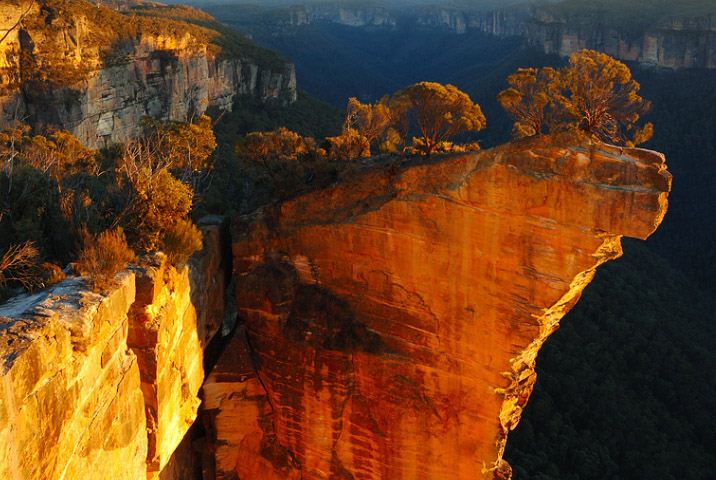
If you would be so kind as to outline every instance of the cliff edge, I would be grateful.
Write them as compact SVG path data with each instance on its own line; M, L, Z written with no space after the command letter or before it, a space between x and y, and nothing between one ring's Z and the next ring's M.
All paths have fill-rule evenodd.
M236 222L230 259L228 233L219 218L204 224L204 251L177 271L162 263L161 257L119 275L116 287L101 295L87 292L79 279L70 279L44 292L18 297L0 308L0 474L8 479L147 478L170 480L190 478L288 480L421 478L434 480L510 478L510 466L501 459L509 431L516 426L535 382L535 362L540 347L579 298L598 266L621 255L620 237L648 238L665 216L671 181L663 156L651 151L590 144L563 146L542 138L518 142L480 153L436 158L368 162L331 186L270 207ZM241 324L217 351L216 340L233 327L232 290ZM191 436L192 425L201 424L201 438Z
M233 346L236 376L227 362L220 359L221 373L204 384L205 400L216 436L217 478L301 478L305 479L350 478L380 479L399 478L462 479L510 477L510 467L501 459L508 432L516 426L534 385L536 353L593 277L598 266L621 255L620 237L647 238L658 226L666 211L671 179L661 155L650 151L591 145L562 147L541 139L513 144L477 154L367 169L329 189L299 197L253 218L247 234L233 241L237 304L247 335ZM242 418L242 428L232 427L231 418Z

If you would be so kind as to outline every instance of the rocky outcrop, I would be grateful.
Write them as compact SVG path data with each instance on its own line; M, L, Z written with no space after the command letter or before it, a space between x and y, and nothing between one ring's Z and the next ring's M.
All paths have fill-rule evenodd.
M41 480L95 478L98 471L108 478L135 480L144 477L147 442L143 400L136 356L127 347L128 318L127 312L135 297L134 275L126 272L110 294L103 296L84 291L78 281L68 281L46 292L20 298L0 307L0 354L2 358L2 391L0 398L0 477L15 480Z
M440 479L509 478L510 466L501 459L509 431L516 426L534 385L536 354L603 263L621 255L620 237L647 238L665 215L671 179L660 153L600 145L562 146L542 137L475 154L363 165L332 186L265 209L236 223L233 247L233 289L241 323L225 348L217 348L217 340L227 339L234 315L227 299L231 255L226 225L219 218L203 220L204 250L181 269L168 268L160 254L119 275L117 286L102 294L88 293L80 279L70 279L42 293L18 297L0 308L0 474L2 478L49 480L89 478L180 480L201 471L201 479Z
M204 236L204 250L191 259L189 265L178 269L168 266L163 255L157 255L142 266L123 272L117 286L102 295L88 292L80 279L72 279L37 295L19 297L0 308L0 348L3 390L0 394L0 477L11 479L59 480L81 478L186 480L192 447L187 434L197 415L199 404L198 392L204 380L205 351L232 313L225 310L226 288L230 274L228 231L223 220L209 218L200 223Z
M215 434L217 478L353 478L376 479L403 478L449 479L506 478L510 467L501 458L508 432L515 427L535 381L534 362L542 344L577 300L599 265L620 255L620 236L647 238L664 217L671 180L661 155L649 151L603 146L560 147L542 139L475 154L370 168L329 188L288 201L249 220L248 233L234 240L237 305L246 330L246 340L236 337L203 389L209 425Z
M296 81L293 65L244 41L236 48L229 46L231 39L215 40L225 34L179 21L149 17L131 21L127 16L103 7L99 9L82 0L63 2L52 0L19 1L0 15L0 35L7 35L0 44L0 72L3 87L0 93L0 125L17 118L26 120L40 131L53 128L68 129L86 145L94 148L125 141L139 134L142 117L147 116L169 120L185 121L206 111L209 106L230 111L237 96L248 95L264 100L273 99L291 103L296 97Z

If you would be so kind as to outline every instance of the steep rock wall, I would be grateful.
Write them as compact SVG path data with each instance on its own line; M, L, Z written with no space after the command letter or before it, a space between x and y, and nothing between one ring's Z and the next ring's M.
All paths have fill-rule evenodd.
M225 323L225 294L230 272L228 233L225 222L215 217L200 222L204 237L204 250L191 259L189 265L177 270L167 265L161 254L141 268L134 268L120 274L118 285L102 295L88 292L80 279L71 279L36 295L19 297L0 308L0 356L2 360L0 402L0 477L15 480L109 479L136 480L146 478L181 480L192 470L192 446L187 434L196 417L200 401L197 395L204 378L204 351Z
M459 34L474 30L502 37L519 36L548 53L564 56L585 48L598 50L622 60L672 69L693 68L716 69L716 17L709 15L686 17L672 17L644 24L640 18L630 19L610 12L563 15L554 13L550 7L538 7L523 3L514 4L491 10L441 6L417 6L411 9L371 7L350 7L334 4L299 6L273 12L271 17L262 16L256 20L264 27L267 17L277 26L279 35L287 25L298 26L319 22L327 22L356 27L374 27L393 28L403 26L443 29ZM253 25L250 20L244 24L250 29Z
M20 298L0 308L2 371L3 390L0 399L0 477L15 480L42 480L92 478L100 471L108 478L135 480L144 477L147 442L143 402L136 356L127 348L128 319L127 312L135 297L134 274L125 273L117 286L107 297L83 291L76 281L67 282L47 292Z
M39 129L60 128L69 130L88 146L95 148L125 141L139 134L142 117L147 116L169 120L185 121L204 112L211 106L230 111L237 95L251 95L263 100L274 99L288 103L296 100L296 80L293 65L282 61L263 62L249 56L228 56L218 53L206 40L186 31L165 26L157 31L145 30L136 34L98 35L103 29L110 31L132 21L121 14L102 9L105 14L100 21L80 8L65 12L58 1L33 1L19 2L0 14L0 38L8 34L0 44L0 125L15 119L23 119ZM108 19L116 21L119 25L105 25ZM71 0L76 4L83 0Z
M559 147L539 139L469 156L370 169L331 188L291 200L254 218L245 237L234 240L237 306L246 329L246 343L233 344L233 353L220 361L221 371L203 389L217 443L217 478L261 478L268 470L276 478L454 479L507 478L511 468L501 459L508 431L515 427L532 390L537 351L579 297L600 264L621 255L620 236L647 238L658 226L666 210L670 179L662 156L652 152L603 146Z
M643 64L675 69L692 68L716 68L716 25L711 17L704 17L685 19L675 19L645 28L634 27L636 31L625 28L618 28L597 18L561 18L538 12L530 22L526 23L525 35L530 43L541 46L545 52L565 56L584 48L595 49L625 61L631 61Z
M638 19L609 17L605 15L578 15L566 16L556 15L547 10L520 8L509 8L481 14L465 16L467 28L475 28L486 33L503 37L510 36L522 36L532 45L538 46L546 53L567 56L581 49L595 49L624 61L636 62L641 64L673 69L697 68L716 69L716 27L713 16L706 16L682 18L672 18L645 25L640 24Z

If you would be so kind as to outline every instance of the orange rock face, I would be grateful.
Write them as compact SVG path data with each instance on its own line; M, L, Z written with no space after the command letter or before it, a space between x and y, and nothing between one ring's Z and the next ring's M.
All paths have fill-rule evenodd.
M135 270L137 296L130 309L128 345L137 357L145 406L148 442L147 478L156 478L163 470L195 421L200 403L198 392L204 380L204 350L223 324L224 318L225 288L229 266L222 255L228 246L223 223L202 224L205 248L202 253L192 258L190 265L176 269L168 264L164 255L155 255L153 262ZM162 478L172 478L164 474Z
M19 297L0 308L0 359L0 380L3 386L0 392L0 478L11 480L50 480L92 478L139 479L145 477L147 446L144 408L136 357L127 347L127 310L135 298L134 274L122 274L117 287L106 296L89 293L71 281L35 295Z
M373 167L332 188L299 197L255 218L248 234L234 243L237 302L251 352L238 359L227 358L221 371L243 374L207 382L214 422L224 441L216 459L222 476L232 470L243 479L272 478L264 472L277 471L307 479L464 479L509 477L509 466L501 459L508 431L515 427L535 381L534 366L538 350L579 297L600 264L621 255L620 236L647 238L665 215L671 179L662 156L650 151L588 146L564 148L541 141L524 142L477 154L409 164L398 168ZM250 357L256 374L247 366Z
M167 265L159 254L154 265L132 268L118 275L116 285L101 294L89 292L81 279L71 278L36 294L18 296L0 308L0 478L11 480L52 480L97 479L130 480L150 479L171 480L188 478L193 470L191 439L186 434L195 419L200 402L197 395L204 378L204 351L224 323L225 290L230 273L228 232L220 218L208 218L199 223L204 234L204 250L191 259L188 266L177 270Z

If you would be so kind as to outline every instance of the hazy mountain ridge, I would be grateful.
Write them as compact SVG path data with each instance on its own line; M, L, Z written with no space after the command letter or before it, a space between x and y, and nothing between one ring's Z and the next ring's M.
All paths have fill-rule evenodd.
M455 2L407 4L379 2L318 2L276 7L208 5L207 10L238 28L251 32L261 29L270 30L272 35L290 34L288 27L298 27L315 23L329 23L357 27L405 28L417 27L439 28L459 34L474 30L503 37L520 36L547 52L566 56L582 48L598 49L622 60L675 69L684 68L716 68L716 7L697 0L655 5L657 1L623 5L610 0L587 3L577 0L569 0L562 2L516 2L499 4L495 2Z

